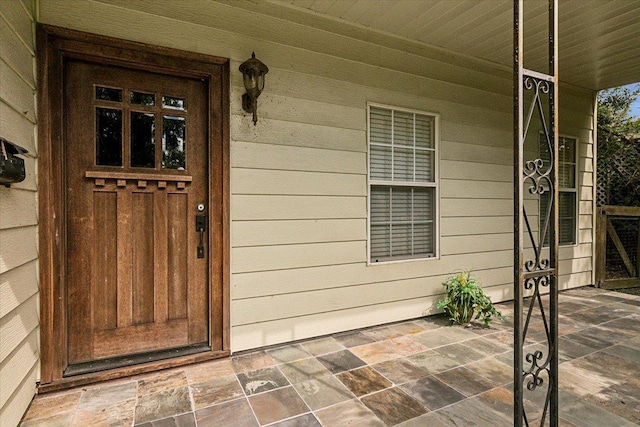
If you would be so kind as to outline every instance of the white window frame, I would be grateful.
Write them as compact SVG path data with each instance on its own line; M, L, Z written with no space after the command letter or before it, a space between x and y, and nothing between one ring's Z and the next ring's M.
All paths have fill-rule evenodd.
M559 247L575 247L579 245L579 221L580 215L579 211L580 199L580 194L579 190L580 186L579 181L579 154L580 140L575 136L564 134L559 134L558 138L570 139L575 141L575 145L574 172L575 172L574 183L575 187L571 188L558 186L558 195L562 192L571 193L575 193L575 228L574 230L575 242L573 243L564 244L559 242ZM560 170L560 159L558 159L558 166ZM549 246L545 243L543 247L548 248ZM544 132L539 134L543 136ZM538 213L540 216L540 208Z
M440 114L431 112L394 106L391 105L367 102L367 176L367 265L370 266L419 261L437 260L440 259L440 178L439 172L440 158ZM430 188L434 188L434 202L435 206L434 219L434 256L422 256L424 255L398 257L398 259L389 259L377 262L372 262L371 255L371 187L376 185L391 187L395 186L407 188L425 187ZM393 181L377 180L371 178L371 166L370 119L370 111L372 107L376 108L380 108L412 114L416 114L433 117L434 121L434 177L433 182L416 182L412 183L402 182L394 183Z

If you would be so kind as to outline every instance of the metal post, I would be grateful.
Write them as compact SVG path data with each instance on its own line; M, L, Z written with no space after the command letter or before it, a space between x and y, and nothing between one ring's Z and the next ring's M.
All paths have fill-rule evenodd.
M514 426L530 426L524 406L525 381L527 391L546 390L540 425L558 426L558 258L558 182L557 173L559 165L558 152L558 21L557 0L548 0L549 24L548 32L549 48L549 75L523 68L523 14L524 0L514 0L514 159ZM539 115L544 147L550 158L544 160L542 154L536 159L524 161L524 143L529 132L532 118L536 111ZM547 341L547 354L539 350L524 354L524 343L534 310L539 310ZM529 218L538 216L528 214L524 202L524 188L541 201L543 196L549 199L547 212L540 212L540 227L537 240ZM525 118L524 92L531 93L532 100ZM524 246L525 232L530 241L531 249L525 258ZM547 311L541 294L548 288L550 295ZM548 120L542 104L544 94L548 97ZM524 310L524 293L528 298L526 316ZM546 235L550 236L548 249L544 245ZM548 259L544 254L548 251ZM545 384L545 374L548 378Z
M549 74L554 77L554 87L549 97L551 118L550 122L553 144L553 157L554 161L552 177L554 193L552 199L553 215L551 219L552 243L550 258L553 271L550 277L550 333L548 338L550 363L549 378L550 409L549 422L552 427L558 426L559 417L558 378L558 271L559 236L559 208L558 204L559 198L558 172L559 168L558 126L559 110L558 106L559 96L558 49L557 39L558 35L558 0L549 0ZM544 424L544 417L542 423Z
M523 36L521 27L523 20L523 0L514 0L514 81L513 85L514 107L514 278L515 282L514 287L514 426L521 427L523 422L523 337L522 333L523 301L522 289L523 277L523 232L522 223L524 204L522 191L523 163L523 138L522 134L523 122Z

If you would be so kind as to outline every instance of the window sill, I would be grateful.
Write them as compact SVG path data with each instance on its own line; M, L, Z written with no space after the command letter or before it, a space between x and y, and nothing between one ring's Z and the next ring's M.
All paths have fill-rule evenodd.
M384 265L404 263L420 261L425 261L427 262L440 259L439 255L430 256L426 256L419 255L421 256L409 257L398 258L392 259L387 259L380 261L376 262L372 262L371 260L367 261L367 266L371 266Z

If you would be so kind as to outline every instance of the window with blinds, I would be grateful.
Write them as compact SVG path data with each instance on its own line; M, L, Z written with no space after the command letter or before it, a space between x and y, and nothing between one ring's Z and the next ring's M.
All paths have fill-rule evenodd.
M558 161L559 165L558 176L558 183L559 197L558 201L559 217L559 223L558 228L560 245L572 245L577 244L577 139L568 137L558 137ZM541 231L548 213L550 197L548 193L544 193L540 198L540 229ZM550 160L549 147L543 134L540 138L540 157L547 165ZM550 234L547 230L544 242L545 246L549 246Z
M369 183L370 187L369 208L369 241L370 259L372 263L401 259L434 257L436 253L436 204L437 196L435 127L437 122L435 116L409 111L369 105Z

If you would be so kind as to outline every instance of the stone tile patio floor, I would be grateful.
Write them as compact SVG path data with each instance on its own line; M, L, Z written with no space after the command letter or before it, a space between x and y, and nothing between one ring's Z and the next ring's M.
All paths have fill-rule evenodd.
M207 426L238 427L261 426L296 427L331 426L512 426L512 323L495 322L491 329L448 327L444 316L431 316L238 355L224 360L204 363L35 397L21 426ZM634 426L640 423L640 297L585 287L561 293L559 298L560 370L560 413L562 426ZM526 407L530 422L541 417L543 391L526 394ZM531 325L527 350L545 349L542 322ZM512 303L497 305L507 316L512 314Z

